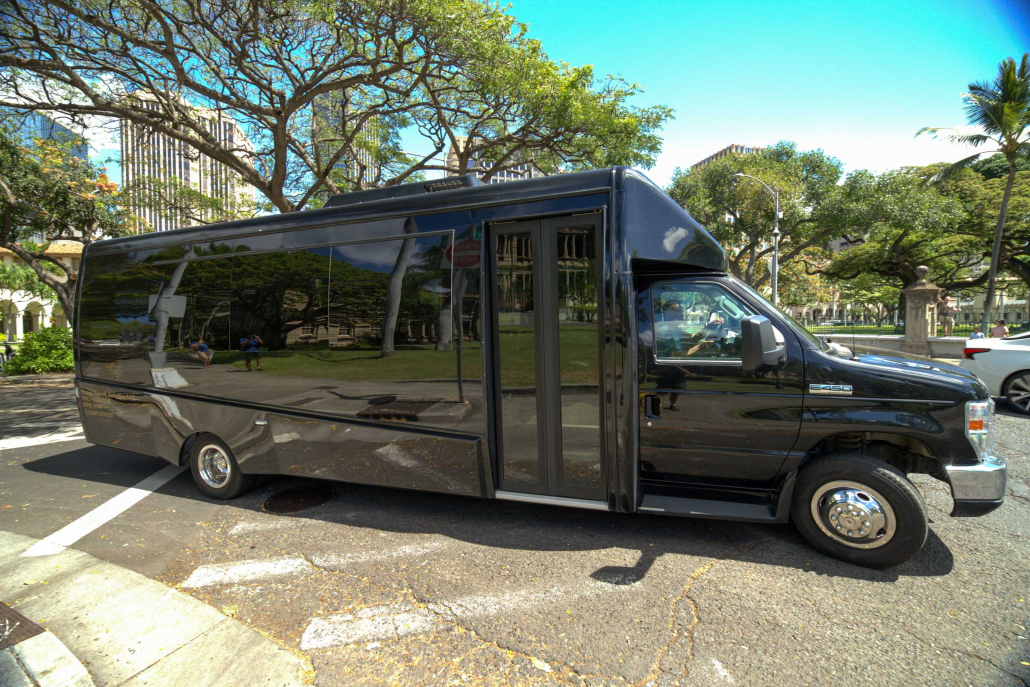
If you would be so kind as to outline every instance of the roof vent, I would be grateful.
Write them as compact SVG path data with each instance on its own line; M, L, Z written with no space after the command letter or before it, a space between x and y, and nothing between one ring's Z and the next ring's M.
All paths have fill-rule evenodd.
M337 207L388 199L392 199L441 191L453 190L484 185L473 173L459 176L451 177L425 182L418 182L378 188L334 195L326 202L325 207Z

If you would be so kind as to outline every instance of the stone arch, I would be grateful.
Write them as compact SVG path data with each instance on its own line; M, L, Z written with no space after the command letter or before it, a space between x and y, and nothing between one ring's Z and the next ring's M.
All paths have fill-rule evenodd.
M37 301L32 301L26 305L22 312L22 330L23 336L33 332L38 331L47 325L46 309L44 305Z

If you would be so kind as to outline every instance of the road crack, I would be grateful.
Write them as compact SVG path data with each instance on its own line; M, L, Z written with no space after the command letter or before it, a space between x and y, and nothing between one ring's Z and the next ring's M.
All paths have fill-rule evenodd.
M670 639L666 644L659 648L647 676L635 683L633 687L641 687L652 684L662 675L670 674L679 679L686 678L694 658L694 630L701 622L700 605L690 594L693 586L717 564L736 554L747 550L764 542L776 539L776 537L766 537L731 548L726 552L694 570L690 575L680 593L670 603L667 629L670 634ZM672 673L661 666L662 661L669 652L682 638L686 638L687 646L687 656L678 672ZM682 632L675 631L676 613L680 603L685 600L690 605L692 620L689 626Z

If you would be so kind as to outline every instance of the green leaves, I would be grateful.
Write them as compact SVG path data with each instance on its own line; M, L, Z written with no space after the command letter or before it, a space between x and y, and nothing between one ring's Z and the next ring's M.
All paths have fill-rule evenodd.
M74 365L71 330L63 327L48 327L27 334L17 350L17 354L4 365L4 373L9 375L22 374L39 374L71 371Z
M726 248L731 272L754 287L768 283L768 273L765 266L772 253L775 206L774 198L762 185L751 180L734 178L734 174L741 172L757 178L779 191L780 209L783 215L779 223L781 235L781 266L799 257L809 248L824 246L829 240L839 235L833 233L834 227L820 221L820 207L835 191L843 164L820 150L801 152L794 143L783 141L759 153L727 156L693 171L677 170L667 192L682 205Z

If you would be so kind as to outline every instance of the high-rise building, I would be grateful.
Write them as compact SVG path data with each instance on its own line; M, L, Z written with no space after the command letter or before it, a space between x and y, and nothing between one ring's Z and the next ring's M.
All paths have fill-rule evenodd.
M360 180L364 188L375 185L381 174L382 165L377 153L379 148L387 137L386 124L381 117L370 117L364 124L353 140L350 153L346 154L334 165L335 169L342 171L348 182L355 184ZM312 135L313 144L323 159L337 153L345 140L345 133L342 128L348 120L347 113L347 104L342 101L340 94L333 92L316 97L313 104Z
M245 210L253 201L253 190L229 167L201 153L187 143L123 119L120 125L121 141L122 185L130 199L129 208L132 213L148 222L155 231L171 230L216 219L210 209L193 207L185 195L177 190L188 188L223 202L227 210ZM245 134L234 120L215 110L195 108L194 115L217 141L238 156L249 156L253 150ZM159 103L143 99L143 106L157 110Z
M517 165L494 173L485 183L493 184L547 176L534 166L528 163ZM481 179L492 164L486 160L482 160L478 154L474 153L468 162L468 173L474 174ZM446 155L447 176L458 176L459 150L452 143ZM467 137L456 137L459 146L464 146Z
M736 154L741 155L759 152L765 149L764 147L754 146L748 146L737 144L731 144L725 148L690 166L690 170L694 171L714 161L732 154Z
M41 113L35 112L20 112L9 110L2 110L0 114L0 119L13 124L12 128L15 135L21 138L24 145L29 145L35 140L39 139L70 144L70 152L74 157L84 160L88 158L88 145L82 135L75 132L60 123Z

